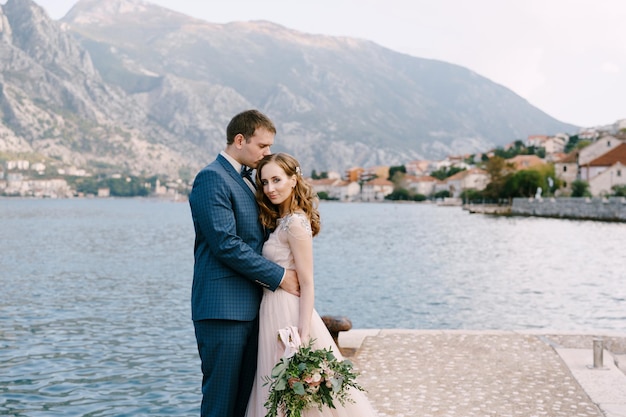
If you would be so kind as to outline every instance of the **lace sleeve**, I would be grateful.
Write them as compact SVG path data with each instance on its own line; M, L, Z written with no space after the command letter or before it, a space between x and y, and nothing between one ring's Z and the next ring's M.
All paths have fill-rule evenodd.
M284 230L286 230L290 235L299 240L312 239L312 230L309 219L305 214L301 213L295 213L290 215L283 224Z

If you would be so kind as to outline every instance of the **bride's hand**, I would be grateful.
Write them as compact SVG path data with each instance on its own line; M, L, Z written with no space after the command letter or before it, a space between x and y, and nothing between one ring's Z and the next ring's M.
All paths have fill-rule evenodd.
M282 289L291 294L300 297L300 286L298 281L297 274L295 270L288 269L285 273L283 280L280 285Z
M307 331L303 331L300 329L298 329L298 330L302 344L303 346L307 346L309 344L310 340L310 333Z

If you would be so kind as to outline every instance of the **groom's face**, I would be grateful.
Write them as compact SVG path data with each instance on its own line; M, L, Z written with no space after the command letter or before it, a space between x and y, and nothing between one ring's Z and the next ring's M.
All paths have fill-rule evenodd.
M271 154L270 148L274 142L275 134L264 128L257 128L252 136L247 141L242 136L241 143L241 163L252 168L256 168L260 160L265 156Z

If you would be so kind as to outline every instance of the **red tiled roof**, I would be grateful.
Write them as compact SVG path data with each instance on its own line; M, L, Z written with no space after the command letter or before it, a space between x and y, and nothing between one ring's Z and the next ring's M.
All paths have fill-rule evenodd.
M579 150L575 150L570 152L561 158L556 161L556 162L561 163L574 163L578 161L578 158Z
M435 182L439 181L438 179L428 175L416 176L409 175L405 175L404 177L404 181L407 182L415 183L420 182Z
M307 182L312 185L331 185L338 181L337 179L327 178L323 179L308 179Z
M545 164L545 161L536 155L518 155L509 159L505 160L510 163L513 163L516 169L523 169L535 166Z
M376 178L374 179L369 181L365 183L365 185L369 185L376 186L374 185L383 186L392 186L395 184L394 183L388 180L381 178Z
M622 143L604 154L588 163L589 166L611 166L618 162L626 165L626 143Z
M473 174L481 174L488 175L488 173L484 170L477 168L472 168L470 169L461 171L447 178L446 181L449 180L459 180L464 178L468 175Z

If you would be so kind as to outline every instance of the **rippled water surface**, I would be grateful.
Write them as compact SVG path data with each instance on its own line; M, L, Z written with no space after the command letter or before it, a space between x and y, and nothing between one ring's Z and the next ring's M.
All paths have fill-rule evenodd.
M187 204L144 199L60 200L0 199L0 415L25 416L198 416L200 373L189 309L193 254L193 229ZM471 215L457 208L407 204L349 204L327 203L322 204L323 231L315 240L317 310L322 314L348 315L355 328L546 329L569 331L626 331L625 224L529 218L505 218Z

